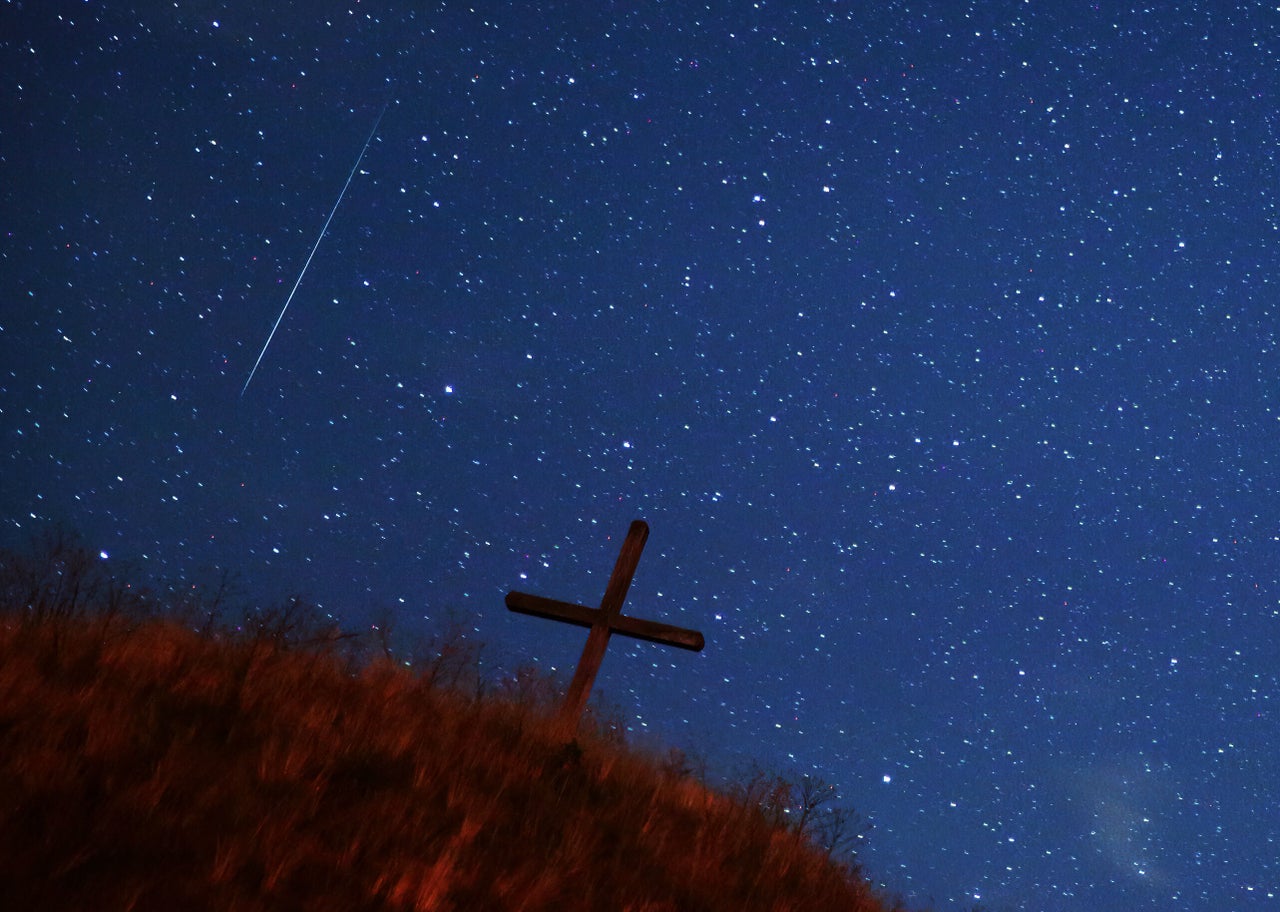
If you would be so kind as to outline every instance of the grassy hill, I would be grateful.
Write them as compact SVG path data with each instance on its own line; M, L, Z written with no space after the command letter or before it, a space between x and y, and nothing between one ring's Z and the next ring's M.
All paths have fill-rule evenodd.
M38 558L0 557L0 909L360 910L783 910L877 912L885 907L856 871L813 842L813 828L779 813L778 781L760 778L726 795L710 790L678 764L641 756L597 728L568 743L556 737L542 703L499 693L483 698L441 685L442 653L415 670L315 623L295 602L232 627L212 623L219 606L206 604L182 623L126 584L101 575L84 552L61 546Z

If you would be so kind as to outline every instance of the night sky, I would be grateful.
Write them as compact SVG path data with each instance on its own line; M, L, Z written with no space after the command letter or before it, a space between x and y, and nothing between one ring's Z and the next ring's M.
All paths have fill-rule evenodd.
M509 588L595 605L631 519L652 526L626 611L704 631L700 655L615 637L595 686L628 717L639 744L682 746L725 770L747 761L828 781L875 827L862 858L869 876L919 906L1038 910L1275 909L1280 906L1279 663L1280 441L1280 13L1274 3L881 2L401 3L5 0L0 6L0 521L9 544L61 523L110 561L152 580L204 579L229 566L256 600L304 594L357 628L390 607L406 634L460 611L496 673L530 662L571 675L586 632L505 610ZM352 180L247 391L241 390L349 175Z

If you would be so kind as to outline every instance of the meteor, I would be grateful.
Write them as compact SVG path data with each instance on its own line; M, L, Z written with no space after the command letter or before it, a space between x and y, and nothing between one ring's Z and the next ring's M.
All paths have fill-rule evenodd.
M316 253L341 202L369 147L390 104L390 98L380 112L326 220L288 296L240 393L242 398L264 357L274 336Z

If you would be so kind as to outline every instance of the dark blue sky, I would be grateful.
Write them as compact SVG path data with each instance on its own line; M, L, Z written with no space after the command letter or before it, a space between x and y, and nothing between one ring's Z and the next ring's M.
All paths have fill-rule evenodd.
M870 875L918 905L1030 910L1272 909L1280 895L1280 797L1274 784L1280 635L1277 344L1280 15L1272 4L878 3L808 2L481 4L7 2L0 6L0 295L0 515L9 541L59 522L153 579L201 578L228 565L260 599L301 591L357 626L389 606L409 633L452 610L464 612L495 671L532 660L571 673L583 632L506 612L509 588L596 602L630 520L644 517L653 528L627 610L704 631L709 645L698 655L615 639L596 686L632 718L638 739L823 777L876 826L864 857ZM247 393L240 390L383 105L387 111Z

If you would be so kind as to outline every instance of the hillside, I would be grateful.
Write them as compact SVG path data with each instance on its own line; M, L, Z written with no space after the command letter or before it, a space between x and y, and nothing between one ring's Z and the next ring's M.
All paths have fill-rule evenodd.
M116 581L92 578L89 561L73 552L29 566L6 556L0 616L0 908L62 909L411 910L833 910L877 912L885 907L851 868L814 845L802 824L788 826L753 787L729 797L709 790L680 766L631 752L603 732L585 733L569 744L555 738L541 704L499 693L482 698L441 686L438 679L305 621L295 603L235 628L177 622L170 613L144 617L149 601Z

